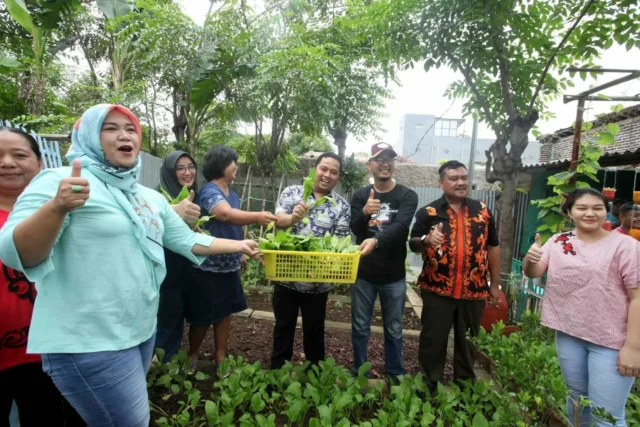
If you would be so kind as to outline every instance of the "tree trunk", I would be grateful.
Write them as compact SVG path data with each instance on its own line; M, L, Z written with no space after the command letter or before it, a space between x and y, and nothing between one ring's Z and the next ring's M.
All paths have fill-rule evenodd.
M346 150L346 141L348 134L346 129L347 127L347 121L348 120L344 119L339 122L329 123L326 124L326 127L329 133L334 139L334 143L338 148L338 154L341 159L345 160Z
M96 88L98 87L99 83L97 75L93 62L90 58L88 54L88 49L86 45L86 39L82 37L80 39L80 45L85 57L85 59L88 65L90 70L90 74L92 85Z
M506 176L501 180L503 184L503 189L500 201L500 217L499 221L500 245L500 258L501 284L504 289L506 279L508 280L511 270L515 237L515 216L513 210L515 204L517 193L517 189L518 173L511 176Z
M154 81L152 79L151 84L153 91L153 101L151 104L151 120L153 127L153 140L152 151L157 157L158 153L158 138L157 125L156 120L155 107L157 100L157 93Z
M46 78L44 70L39 69L32 75L33 81L32 86L32 91L27 104L27 108L30 115L35 116L40 116L44 114L44 95L46 82Z
M334 137L334 143L338 148L338 154L340 158L344 160L345 159L346 147L346 142L347 136L346 132L338 132Z
M173 132L177 142L181 143L185 141L187 123L186 114L184 106L184 102L186 101L186 97L184 91L181 91L179 87L173 85L172 92L172 106L173 114L172 112L173 121L172 132Z
M522 155L528 144L528 136L529 132L538 119L538 114L535 110L530 116L524 117L519 116L502 128L502 133L486 152L487 156L486 176L487 182L492 183L500 181L503 187L500 203L500 222L499 231L500 235L501 283L508 279L511 272L515 235L515 216L513 211L516 200L519 171L522 166Z

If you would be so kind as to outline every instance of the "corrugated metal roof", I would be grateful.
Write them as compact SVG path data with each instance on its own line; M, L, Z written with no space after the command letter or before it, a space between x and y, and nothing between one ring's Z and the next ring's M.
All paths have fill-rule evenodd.
M599 161L600 165L603 167L620 166L618 167L627 166L632 168L640 164L640 147L635 150L627 150L623 152L612 152L603 154ZM564 159L551 162L536 164L532 164L523 166L522 170L543 169L547 169L563 167L567 167L571 164L569 159Z
M630 118L640 116L640 104L625 108L618 112L613 112L602 116L593 121L593 129L606 124L618 122ZM572 135L575 133L573 127L567 127L550 134L543 135L537 140L542 144L550 143L557 139Z

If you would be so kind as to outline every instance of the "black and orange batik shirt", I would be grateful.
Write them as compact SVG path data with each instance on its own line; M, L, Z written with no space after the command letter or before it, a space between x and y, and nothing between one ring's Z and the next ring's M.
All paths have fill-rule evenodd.
M443 224L442 232L444 236L443 242L439 247L427 246L423 254L423 268L418 281L421 288L439 295L459 299L477 300L489 298L488 273L488 247L498 246L499 242L494 217L486 205L482 202L467 198L457 213L449 206L445 196L418 210L415 216L415 222L411 234L412 238L427 235L441 223Z

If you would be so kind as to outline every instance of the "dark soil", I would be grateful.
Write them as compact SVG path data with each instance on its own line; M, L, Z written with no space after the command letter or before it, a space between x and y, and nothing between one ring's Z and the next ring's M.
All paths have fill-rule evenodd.
M261 361L263 368L268 368L272 346L273 328L273 323L268 321L247 318L233 317L228 349L228 354L241 357L250 362ZM325 332L325 349L326 357L333 357L339 365L351 367L353 363L353 355L352 350L350 332L328 329ZM368 352L368 360L372 363L371 378L382 378L384 374L384 339L382 334L371 334ZM418 354L418 338L405 337L403 354L406 373L413 375L419 373ZM304 359L304 352L302 346L302 331L299 326L296 330L293 359L293 363L302 363ZM201 360L212 360L214 355L213 333L209 332L201 348L200 356ZM445 381L452 380L452 363L448 359L445 371ZM185 333L183 345L188 346Z
M267 291L257 290L245 291L249 308L255 310L273 312L272 303L272 294ZM341 302L329 300L327 304L327 309L326 320L347 323L351 323L351 304L347 302ZM404 312L403 325L404 329L420 330L421 327L420 320L412 308L406 307ZM372 325L379 326L383 326L382 319L382 315L380 307L376 306L373 313Z

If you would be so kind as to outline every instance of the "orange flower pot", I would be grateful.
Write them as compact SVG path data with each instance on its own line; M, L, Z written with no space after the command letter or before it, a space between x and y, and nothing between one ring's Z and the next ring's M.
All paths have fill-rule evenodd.
M629 234L631 237L635 238L635 239L640 241L640 229L630 229Z
M640 204L640 191L634 191L633 194L633 202L637 204Z

